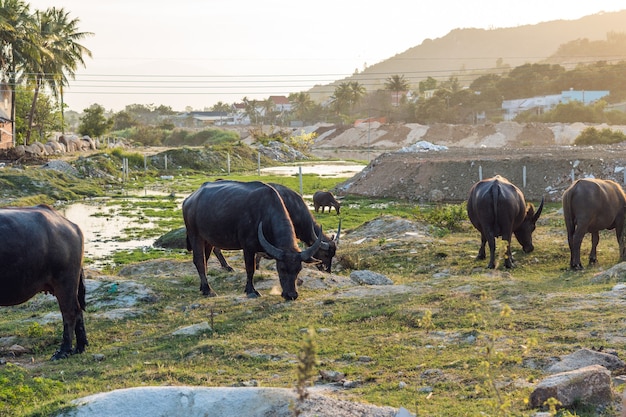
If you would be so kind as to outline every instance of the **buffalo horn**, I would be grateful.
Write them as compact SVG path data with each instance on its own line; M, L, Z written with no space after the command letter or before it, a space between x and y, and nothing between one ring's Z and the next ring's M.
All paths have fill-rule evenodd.
M542 199L540 205L537 210L533 218L533 219L535 223L538 219L542 211L544 204L544 198L542 195Z
M341 225L342 219L339 219L339 221L337 233L334 239L337 245L339 244L339 239L341 231Z
M269 242L268 242L263 233L262 222L260 222L258 226L258 238L261 245L269 256L277 260L281 260L284 256L284 252L280 249L274 246Z
M306 251L301 252L300 257L302 261L312 258L313 254L316 253L320 246L322 242L322 237L323 233L320 225L320 231L314 244L310 247L305 250Z

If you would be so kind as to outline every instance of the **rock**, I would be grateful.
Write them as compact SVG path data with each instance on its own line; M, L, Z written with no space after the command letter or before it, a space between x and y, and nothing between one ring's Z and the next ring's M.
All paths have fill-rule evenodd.
M612 267L595 275L591 279L591 283L597 283L620 282L626 281L626 262L620 262Z
M583 348L569 355L563 356L560 361L550 366L546 371L550 373L556 373L569 371L593 365L600 365L609 370L622 369L625 365L625 363L615 355Z
M339 382L345 379L345 374L337 371L334 371L320 370L319 373L321 377L324 381L335 382Z
M289 417L294 416L292 408L298 400L294 389L243 387L173 387L148 387L122 389L96 394L73 401L73 407L59 413L55 417L109 417L130 416L139 417L170 416L201 417L209 415L213 417L254 416ZM410 413L399 414L398 410L391 407L383 407L340 400L312 392L306 400L298 405L302 417L342 417L357 416L380 417L410 417Z
M204 322L184 327L177 330L172 333L172 335L176 336L180 335L191 336L203 333L205 332L212 331L211 327L209 326L208 322Z
M561 402L563 407L570 407L576 403L601 405L612 401L611 378L610 372L605 368L599 365L591 365L577 370L555 374L541 381L530 395L530 406L534 408L543 407L545 401L550 398L554 398Z
M372 271L366 270L362 270L358 271L353 271L350 275L350 279L360 285L393 285L393 281L384 275Z

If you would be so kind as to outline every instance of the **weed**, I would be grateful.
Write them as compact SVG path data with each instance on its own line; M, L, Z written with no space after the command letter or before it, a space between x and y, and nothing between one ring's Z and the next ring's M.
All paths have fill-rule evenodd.
M315 330L309 329L304 335L302 348L298 356L298 363L296 375L296 383L297 403L293 407L293 414L297 417L302 413L302 407L309 394L308 393L307 388L310 383L311 378L314 376L315 372L314 368L316 364Z

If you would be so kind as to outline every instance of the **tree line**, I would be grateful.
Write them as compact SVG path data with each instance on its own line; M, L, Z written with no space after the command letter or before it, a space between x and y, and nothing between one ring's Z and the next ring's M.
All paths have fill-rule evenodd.
M79 19L73 18L62 8L52 7L45 10L31 10L30 5L22 0L0 0L0 83L4 94L9 90L11 97L11 119L15 121L16 129L20 128L19 139L25 143L30 143L34 130L38 139L43 139L40 135L44 133L46 126L63 128L63 88L75 77L75 73L79 66L85 66L84 57L91 57L91 51L78 42L93 34L79 30ZM40 97L44 88L52 95L52 101L47 97ZM21 104L19 117L17 113L18 100ZM23 102L30 101L30 106Z

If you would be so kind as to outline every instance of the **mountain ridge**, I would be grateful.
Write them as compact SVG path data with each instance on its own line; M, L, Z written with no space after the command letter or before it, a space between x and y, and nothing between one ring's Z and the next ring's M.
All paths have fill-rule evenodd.
M556 20L529 25L522 25L514 27L489 29L473 28L455 28L443 37L432 39L424 39L422 43L366 68L361 72L326 85L318 85L309 90L312 99L322 102L332 95L336 86L343 82L357 81L366 87L369 92L383 88L387 78L393 74L404 75L411 85L411 89L417 89L419 82L431 76L441 81L455 75L463 85L467 85L474 79L487 73L500 73L512 68L528 63L536 63L548 60L563 44L579 39L606 40L609 32L626 32L626 9L618 12L602 12L572 20ZM567 57L561 57L557 63L553 58L550 62L575 66L576 62L566 63ZM612 56L611 59L626 59L626 50L622 56Z

